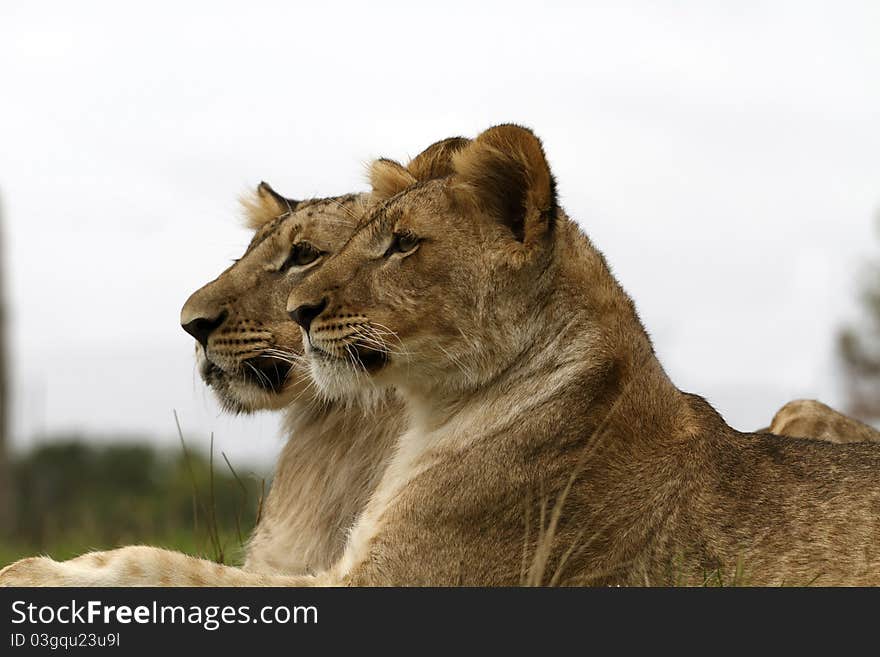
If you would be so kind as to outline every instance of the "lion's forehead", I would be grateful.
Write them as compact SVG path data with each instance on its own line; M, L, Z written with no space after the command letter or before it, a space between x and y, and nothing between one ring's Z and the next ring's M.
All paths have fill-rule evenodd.
M365 194L348 194L343 196L304 200L299 203L292 212L280 215L260 228L254 236L245 253L253 253L260 245L277 240L292 241L297 238L323 242L320 246L341 245L349 237L365 214L367 199Z
M354 194L341 197L306 201L299 205L291 217L294 224L295 234L306 240L317 239L341 246L350 236L361 222L365 215L367 201L361 195Z
M415 184L400 193L369 209L359 231L386 231L392 229L397 222L406 217L420 211L430 217L432 211L436 211L442 208L441 199L445 198L444 186L446 181L440 180L427 180Z

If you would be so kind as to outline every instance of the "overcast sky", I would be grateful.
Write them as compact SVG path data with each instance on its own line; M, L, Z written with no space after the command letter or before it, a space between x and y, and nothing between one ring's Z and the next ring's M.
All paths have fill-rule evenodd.
M235 461L267 461L281 446L274 417L232 419L222 416L193 369L192 341L179 327L179 310L186 298L241 253L249 237L238 221L236 195L264 179L291 197L322 196L364 189L364 162L381 155L404 159L441 137L473 134L497 122L528 124L543 138L565 207L602 249L637 305L665 365L680 388L706 396L736 428L757 429L786 400L803 395L840 403L833 350L835 328L854 313L858 266L879 252L872 218L880 205L880 2L794 2L432 3L108 3L4 0L0 6L0 178L14 375L14 434L19 447L42 435L76 430L106 437L140 435L174 441L173 408L194 443L206 446L210 432Z

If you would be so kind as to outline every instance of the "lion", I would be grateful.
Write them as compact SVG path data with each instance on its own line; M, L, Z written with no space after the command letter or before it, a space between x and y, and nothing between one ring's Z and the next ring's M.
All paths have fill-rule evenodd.
M258 522L247 543L242 571L254 574L305 573L328 568L340 556L345 540L345 531L375 485L377 474L402 427L400 408L392 397L329 405L316 400L303 367L301 332L284 311L289 291L349 238L370 200L367 193L301 201L285 198L263 181L253 194L242 197L247 226L255 232L244 254L215 279L192 294L181 309L181 325L195 340L196 362L201 377L227 412L244 414L267 410L281 411L286 439ZM68 564L104 573L104 583L114 586L145 563L170 564L178 560L189 565L193 577L182 577L169 567L153 584L209 584L214 570L208 563L175 553L139 546L83 555Z
M694 573L667 568L679 563L724 569L721 550L710 551L699 531L688 541L675 536L670 492L698 489L697 482L665 481L655 473L644 481L613 481L609 493L639 490L658 507L640 508L627 499L609 518L602 514L606 500L588 499L610 473L641 473L657 455L661 471L682 475L669 467L702 437L715 446L726 435L740 448L747 435L733 431L699 398L677 391L664 376L629 300L610 275L601 256L555 204L555 185L537 139L518 128L503 126L489 131L454 158L455 166L448 180L426 182L392 161L378 161L373 169L374 197L389 199L341 252L292 289L288 306L309 339L308 361L325 403L346 409L367 390L399 388L412 424L385 456L391 463L371 471L379 483L355 524L341 557L330 567L320 567L340 554L339 541L313 559L318 575L298 575L309 561L289 553L292 536L273 542L275 522L266 524L266 550L253 539L244 571L145 546L92 554L61 564L47 560L24 560L0 575L29 583L281 585L363 584L658 583ZM216 326L194 325L191 330L216 332L230 356L252 362L256 370L240 381L213 384L218 391L247 386L226 401L231 410L284 407L302 393L265 353L252 353L264 327L244 327L241 338L232 338ZM574 311L558 332L542 332L565 301ZM276 357L299 364L298 353L275 343ZM628 519L637 520L633 534L615 542L614 528L625 529ZM215 324L218 312L191 312L186 318ZM258 294L241 321L259 317ZM424 250L431 254L405 271L403 263ZM255 292L245 284L233 289L244 298ZM295 495L277 493L279 502L296 504ZM276 270L273 257L251 260ZM537 349L538 336L547 337L545 349ZM308 490L295 476L293 489ZM283 488L276 479L270 498ZM641 459L625 463L631 450ZM634 551L641 559L622 558Z
M308 390L311 384L303 367L301 333L284 312L288 293L349 237L369 202L367 193L297 202L278 195L268 184L262 182L255 195L243 199L249 226L256 232L243 256L216 279L190 295L181 312L181 326L195 338L199 373L226 410L240 414L264 410L282 410L286 439L258 525L248 541L244 570L260 573L304 573L324 569L334 562L344 546L344 533L376 483L377 474L402 426L398 405L390 396L344 404L322 404Z
M302 335L285 311L288 293L346 241L371 204L369 193L298 202L282 197L263 182L254 196L243 199L249 226L256 232L243 257L218 278L193 294L182 308L181 324L189 333L195 329L197 356L204 381L214 389L224 406L233 411L283 409L286 440L259 523L248 542L244 570L262 573L300 573L324 570L338 559L345 544L346 533L374 487L405 421L399 401L386 391L376 397L327 403L317 400L302 364ZM451 155L468 141L454 136L432 144L406 164L409 175L424 181L447 173ZM206 358L206 342L210 345L211 359ZM198 335L211 328L210 336Z
M381 159L373 167L374 188L389 196L333 258L291 292L288 309L303 331L313 380L329 399L345 399L370 386L396 388L412 420L353 529L341 560L326 572L294 579L301 585L513 585L528 579L542 584L701 584L709 573L754 584L880 584L880 454L872 444L842 444L737 432L702 397L679 390L664 372L632 302L611 273L602 255L557 204L555 183L539 140L527 129L505 124L488 130L453 156L453 174L441 180L416 181L394 162Z
M375 484L397 436L402 432L405 419L399 403L389 394L340 403L327 403L316 398L303 368L301 332L284 311L289 291L345 242L370 204L370 193L298 201L284 197L263 181L253 194L242 198L247 224L255 233L244 255L218 277L191 295L181 311L181 326L194 338L199 373L226 411L239 414L272 409L283 413L286 439L259 522L248 542L242 570L228 569L247 583L259 575L296 574L325 570L340 557L347 531ZM155 585L225 585L215 579L216 565L177 553L144 546L132 546L106 552L90 553L66 563L81 575L72 575L58 584L97 583L122 586L134 572L141 578L155 572L155 579L140 582ZM406 165L411 175L423 179L445 174L451 153L467 142L460 137L435 142ZM51 566L48 560L26 560L5 571L1 584L26 574L26 564ZM36 577L31 584L52 582Z

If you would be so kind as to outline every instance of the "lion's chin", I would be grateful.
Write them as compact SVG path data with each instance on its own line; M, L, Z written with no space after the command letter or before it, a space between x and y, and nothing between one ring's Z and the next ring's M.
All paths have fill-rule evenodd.
M202 379L211 390L224 412L236 415L243 414L251 414L262 411L277 410L284 408L290 401L291 393L281 385L267 385L256 376L239 376L231 375L205 359L200 359L199 370Z
M309 359L311 376L322 396L330 400L353 400L362 398L365 390L374 390L378 387L374 376L379 373L388 362L384 355L377 357L371 356L380 352L362 353L359 358L345 359L335 357L318 349L310 348L307 353Z
M268 391L246 381L220 381L216 379L208 384L224 412L236 415L243 414L252 414L257 412L281 409L285 406L287 395L280 394Z

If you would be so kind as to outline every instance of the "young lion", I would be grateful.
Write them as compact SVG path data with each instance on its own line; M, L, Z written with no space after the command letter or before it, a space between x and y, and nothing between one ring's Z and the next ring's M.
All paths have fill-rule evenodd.
M88 554L61 565L46 559L23 560L1 572L0 584L146 585L201 585L239 583L277 583L259 576L324 571L340 557L347 532L377 482L395 440L403 430L404 420L400 404L386 394L365 402L326 403L317 399L302 363L302 339L299 327L288 318L285 308L289 291L344 243L370 203L369 193L298 202L281 196L262 182L254 196L243 199L249 226L256 232L245 254L217 278L191 295L181 311L181 324L195 339L200 374L228 412L247 413L267 409L283 409L287 436L260 522L249 540L244 570L225 568L181 554L144 546ZM408 173L423 180L448 173L450 155L468 141L453 137L431 145L408 164Z
M324 404L315 399L302 359L302 334L283 311L288 293L348 239L370 199L364 194L298 202L283 198L262 182L253 198L244 199L249 223L256 233L244 255L213 281L191 295L181 311L181 324L195 339L200 374L228 411L248 413L264 409L283 409L286 440L259 523L249 541L244 569L260 573L305 573L326 568L338 558L345 541L345 531L373 489L385 459L402 426L399 404L389 397L353 404Z
M302 361L302 334L284 311L289 291L342 245L351 234L370 199L366 193L298 202L278 195L268 184L262 182L253 196L242 199L248 223L255 233L244 255L215 279L191 295L181 310L181 324L195 339L199 373L227 411L241 414L275 408L283 410L286 440L259 522L248 542L244 571L260 574L298 574L324 570L337 560L345 543L345 532L375 486L387 455L402 426L399 404L392 399L373 399L368 414L360 403L325 404L316 399ZM36 580L29 583L124 585L133 572L141 576L152 569L144 564L155 563L156 580L142 582L155 585L178 584L200 585L213 583L215 568L211 563L150 547L129 547L108 552L90 553L66 563L69 573L64 581ZM0 581L25 583L27 561L8 568ZM49 566L48 560L32 561L30 571L37 565Z
M405 435L391 471L360 521L342 561L318 577L289 577L294 573L324 569L340 555L344 530L382 471L390 434L377 430L373 452L368 440L358 442L360 426L354 426L354 435L334 430L347 417L338 404L319 413L296 400L306 393L301 382L287 379L288 359L297 364L300 342L274 310L282 306L275 303L294 283L278 273L286 267L317 267L322 260L320 240L343 239L330 228L328 235L309 237L309 222L303 220L304 228L285 216L286 200L263 188L251 216L271 222L259 230L244 258L215 281L193 295L181 315L189 331L205 346L214 341L211 364L203 360L202 373L230 408L241 411L289 405L288 417L300 430L285 448L264 518L251 543L246 568L248 572L192 559L183 555L147 547L134 547L89 555L61 564L45 559L24 560L0 573L2 583L61 584L214 584L419 583L452 583L449 573L453 572L455 583L568 582L600 581L618 574L614 570L571 574L563 566L574 563L592 540L589 526L576 533L581 538L560 554L569 526L567 492L587 468L586 454L577 454L584 437L562 434L557 446L545 438L501 440L517 413L511 414L504 399L523 399L517 411L528 414L546 398L556 412L573 390L565 382L581 371L573 360L563 358L559 368L513 363L501 377L495 373L499 363L483 362L481 358L507 359L504 348L485 353L467 344L470 336L456 334L448 319L463 311L457 301L474 301L453 293L451 307L440 307L445 316L436 316L441 343L412 337L419 331L401 331L405 337L398 346L391 331L375 321L361 321L350 312L337 327L326 325L319 342L360 368L393 382L395 376L409 376L408 367L418 365L416 380L451 374L445 382L404 387L417 408L439 407L440 431L433 428L430 413L416 414L414 430ZM480 545L468 543L468 531L440 535L441 541L427 553L441 555L440 563L429 566L421 558L401 569L400 559L418 554L415 547L397 543L383 549L389 527L380 510L401 511L399 504L391 505L394 491L410 477L416 490L422 485L421 497L410 490L408 500L425 498L425 481L437 483L452 474L455 486L445 491L437 490L430 504L439 505L433 537L446 525L467 525L470 518L480 520L490 548L498 552L498 541L523 548L522 559L512 566L500 562L487 565L465 556ZM492 267L485 272L517 273L518 248L526 247L525 221L507 229L522 246L511 249L497 234L503 223L468 226L476 238L494 237L502 253L486 260ZM377 196L390 196L419 177L428 179L440 173L433 166L419 167L418 158L405 170L392 162L379 162L373 175ZM503 319L503 315L486 302L498 292L484 292L479 273L458 283L473 286L483 303L471 313L481 317ZM400 231L388 253L389 263L413 255L421 246L415 236ZM493 390L505 390L505 380L517 383L516 373L532 369L541 375L533 382L511 388L513 395L492 398ZM415 290L438 293L456 281L441 278L425 281L424 270ZM514 469L508 474L493 461L508 453L514 456L524 448L535 455L535 460L513 458ZM372 567L384 572L386 560L392 565L384 575L370 574L358 556L376 551L382 557ZM394 300L412 317L420 306L417 297L405 295ZM617 412L614 395L600 390L590 397ZM474 478L456 476L475 467L488 491L473 491ZM304 220L307 206L319 215L328 207L314 204L294 207L292 215ZM419 523L431 525L429 503L408 530L419 533ZM608 277L600 258L584 239L588 260ZM470 194L466 177L460 170L454 183L457 194ZM442 264L444 234L437 233L438 251L430 262ZM443 391L437 400L419 399L419 389ZM548 413L540 413L530 421L547 432ZM586 373L595 371L595 353L586 348ZM560 213L559 230L577 235L569 222ZM298 308L294 313L300 323L309 323L309 311ZM476 389L476 405L455 400ZM542 472L539 462L555 457L559 462ZM559 243L557 256L581 247ZM492 451L483 468L479 461L481 451L487 447ZM480 204L455 206L471 215ZM623 316L632 311L628 300L617 290L622 297ZM405 367L393 375L391 364L398 359ZM610 421L604 429L586 439L600 437L612 429ZM500 501L497 518L490 518L495 501ZM345 333L339 344L334 343L333 331ZM289 245L313 242L316 250ZM526 334L517 329L512 332L516 343ZM476 422L474 436L467 436L466 427ZM562 344L564 352L574 356L578 351ZM436 443L439 451L433 456L427 448ZM573 397L577 400L587 393L589 385ZM616 286L600 278L599 283L615 290ZM362 377L362 373L345 371L344 376ZM391 521L392 537L401 529ZM479 409L479 399L486 399L487 409ZM480 412L490 420L480 427ZM389 427L400 416L392 412ZM451 235L449 241L461 240L461 235ZM545 510L549 516L548 527L543 521ZM446 361L429 365L439 356ZM552 269L548 264L539 280ZM492 340L482 340L484 346L492 346ZM446 498L452 508L439 504ZM540 319L540 312L525 315ZM512 262L504 263L508 250ZM564 466L574 464L569 474ZM451 460L444 459L442 446ZM628 386L617 386L629 394Z
M314 380L332 399L355 395L366 386L395 386L413 419L354 529L340 561L326 573L291 580L299 584L410 585L515 584L525 579L546 583L648 584L701 583L709 572L726 581L738 576L753 584L880 584L880 454L873 445L831 443L735 432L702 398L679 391L663 372L631 301L612 276L602 256L556 205L555 185L540 144L530 131L512 125L488 130L454 157L454 174L447 179L416 183L398 164L380 160L372 172L378 187L395 194L373 214L338 254L293 291L287 307L308 336L307 351Z

